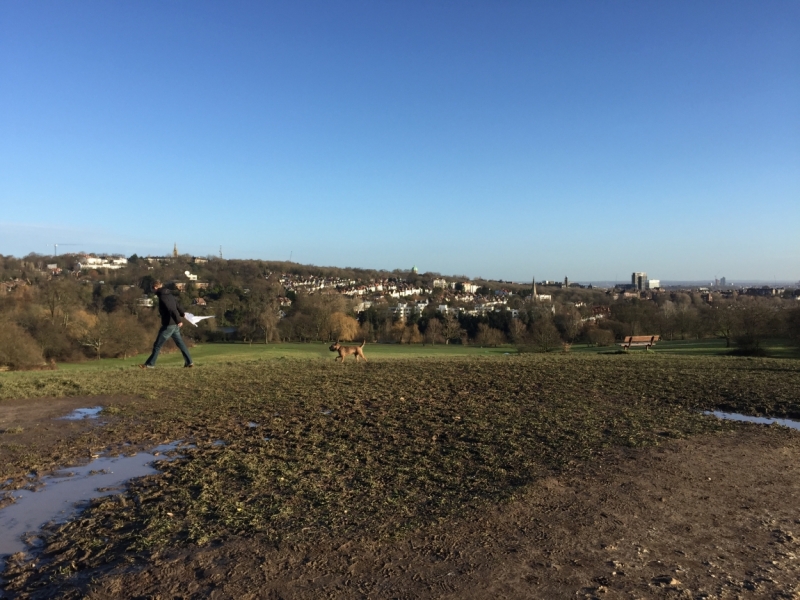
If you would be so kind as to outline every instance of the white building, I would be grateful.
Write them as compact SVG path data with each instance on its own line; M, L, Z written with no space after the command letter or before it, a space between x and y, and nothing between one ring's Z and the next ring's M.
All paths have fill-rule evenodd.
M389 309L392 314L399 318L404 320L411 315L412 309L405 303L398 303L397 305Z
M83 256L78 264L81 269L118 269L126 267L128 262L126 258L122 257L105 257Z

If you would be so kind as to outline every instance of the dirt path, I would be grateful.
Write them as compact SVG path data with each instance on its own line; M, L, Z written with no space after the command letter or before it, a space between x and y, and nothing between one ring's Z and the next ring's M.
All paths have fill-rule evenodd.
M472 514L411 533L399 540L382 541L372 534L349 540L318 539L309 531L307 542L279 547L240 537L218 546L177 551L147 566L124 573L107 574L96 581L88 597L99 598L445 598L800 598L800 434L752 425L730 434L666 442L657 448L614 451L567 477L543 479L522 497L478 515Z

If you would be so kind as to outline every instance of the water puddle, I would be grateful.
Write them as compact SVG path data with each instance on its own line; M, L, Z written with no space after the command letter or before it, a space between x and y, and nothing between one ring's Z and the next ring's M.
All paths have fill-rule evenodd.
M59 418L65 420L80 420L88 418L97 418L103 409L102 405L89 408L80 408L76 409L72 412L67 415Z
M23 489L10 492L16 502L0 510L0 557L27 550L28 546L23 537L34 538L39 529L49 523L62 523L77 515L88 500L119 493L130 479L160 473L152 464L155 460L173 460L162 454L177 449L179 442L157 446L147 453L143 452L132 456L100 457L83 466L70 467L37 481L35 490ZM0 558L0 571L4 567Z
M247 423L248 428L257 428L259 425L256 423L251 421Z
M776 424L795 429L800 430L800 421L788 419L765 417L757 417L739 414L737 413L730 413L718 411L704 411L704 415L712 415L718 418L723 419L747 422L770 425L772 424Z
M222 440L217 440L212 443L212 446L226 446L226 442Z

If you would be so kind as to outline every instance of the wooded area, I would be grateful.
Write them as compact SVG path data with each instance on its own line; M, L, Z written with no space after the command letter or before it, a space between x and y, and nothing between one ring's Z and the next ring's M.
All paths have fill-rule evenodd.
M506 304L482 315L470 314L456 301L450 299L448 315L438 311L439 304L448 300L447 291L432 286L439 273L392 272L318 267L276 262L210 258L195 263L189 255L149 262L133 254L126 268L104 271L76 269L77 255L51 257L30 255L22 259L0 256L0 366L13 369L40 368L60 362L106 357L126 357L149 350L159 326L157 308L143 305L155 279L183 284L182 291L169 284L185 311L216 316L197 327L188 326L183 329L187 342L241 341L245 342L362 340L373 342L498 345L508 343L530 350L550 351L577 342L608 346L628 335L660 335L664 340L719 338L741 353L758 354L766 338L782 338L800 341L800 304L790 289L781 297L759 297L736 293L727 300L689 291L661 292L647 299L618 297L606 290L571 287L547 289L553 301L539 302L532 299L530 286L500 282L481 282L480 297L492 301L495 288L503 287ZM326 277L364 282L387 280L417 285L430 291L426 309L399 319L391 310L398 300L386 297L376 298L368 309L355 313L357 301L330 288L312 293L288 290L281 284L281 274ZM198 276L204 287L185 279L187 270Z

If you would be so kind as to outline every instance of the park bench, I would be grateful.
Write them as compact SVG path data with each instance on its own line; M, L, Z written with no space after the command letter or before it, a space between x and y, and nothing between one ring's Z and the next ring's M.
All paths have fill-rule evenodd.
M621 344L617 344L623 347L621 348L628 349L633 346L643 346L647 349L649 349L659 341L660 337L659 335L652 335L650 336L626 336Z

